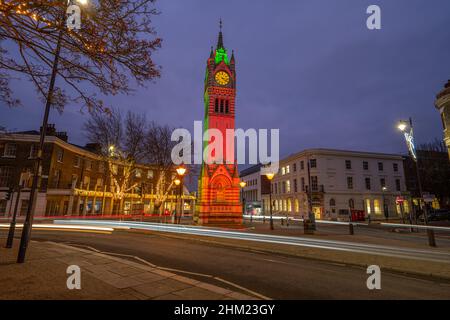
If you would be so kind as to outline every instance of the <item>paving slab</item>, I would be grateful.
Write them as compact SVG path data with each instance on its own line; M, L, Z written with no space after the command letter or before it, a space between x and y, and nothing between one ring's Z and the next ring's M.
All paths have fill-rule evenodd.
M177 300L181 299L192 300L250 299L252 297L239 292L235 292L167 271L118 257L57 243L32 241L29 246L26 264L15 264L18 243L11 249L0 248L0 299L7 299L18 300L22 299L37 300L82 300L87 299L118 300L144 300L148 299L169 300ZM67 268L71 265L78 265L81 270L81 290L69 290L67 286Z

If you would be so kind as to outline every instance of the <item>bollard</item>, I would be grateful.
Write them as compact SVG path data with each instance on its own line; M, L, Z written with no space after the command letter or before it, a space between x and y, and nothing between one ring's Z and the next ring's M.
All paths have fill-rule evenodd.
M434 247L436 247L436 243L435 239L434 230L430 229L427 229L427 233L428 237L429 246Z
M349 223L349 233L350 235L354 235L354 228L352 223Z

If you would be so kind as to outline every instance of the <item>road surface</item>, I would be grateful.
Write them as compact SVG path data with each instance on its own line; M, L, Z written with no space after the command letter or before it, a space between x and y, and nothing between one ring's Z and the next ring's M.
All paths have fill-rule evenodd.
M91 247L101 251L135 256L156 265L179 270L178 273L207 282L217 284L217 280L203 277L208 274L273 299L450 299L450 282L424 279L382 271L381 290L368 290L366 285L367 275L365 269L351 266L323 262L301 258L227 247L198 241L172 238L160 233L140 234L122 231L109 234L84 233L53 231L33 231L33 240L47 240ZM0 235L5 236L5 232L0 230ZM201 275L188 274L184 272L196 273ZM219 285L225 286L223 282Z

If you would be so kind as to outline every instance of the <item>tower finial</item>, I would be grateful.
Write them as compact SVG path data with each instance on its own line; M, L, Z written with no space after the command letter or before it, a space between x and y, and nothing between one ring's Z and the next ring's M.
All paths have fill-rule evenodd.
M217 46L217 49L222 48L224 48L223 39L222 29L223 25L222 19L220 17L219 24L220 29L219 34Z

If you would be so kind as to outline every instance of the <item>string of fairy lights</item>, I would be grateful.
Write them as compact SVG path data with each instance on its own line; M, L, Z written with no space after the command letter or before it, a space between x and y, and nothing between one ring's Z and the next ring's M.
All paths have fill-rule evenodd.
M12 13L19 15L28 17L29 18L37 23L37 25L42 24L50 28L52 27L56 29L59 28L58 24L37 13L33 9L37 5L31 5L28 3L23 3L25 2L18 3L14 1L6 1L0 0L0 15L8 15ZM76 39L81 42L84 48L89 51L100 53L105 53L106 51L105 46L101 44L93 45L89 43L91 43L88 39L84 39L80 34L70 29L66 29L67 33L72 36L72 38ZM87 4L87 0L77 0L80 4L85 5ZM72 1L68 0L67 2L68 6Z

